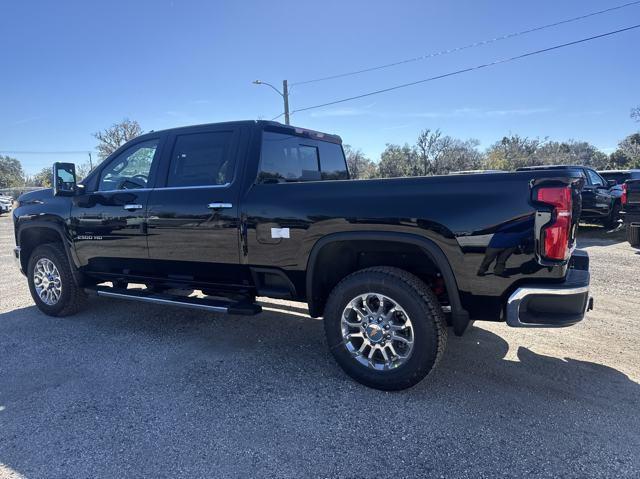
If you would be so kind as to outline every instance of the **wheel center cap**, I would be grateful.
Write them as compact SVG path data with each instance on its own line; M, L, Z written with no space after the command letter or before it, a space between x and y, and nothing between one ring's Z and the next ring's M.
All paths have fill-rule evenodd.
M382 328L377 324L369 324L365 330L367 336L371 341L376 342L380 341L383 337L384 333Z

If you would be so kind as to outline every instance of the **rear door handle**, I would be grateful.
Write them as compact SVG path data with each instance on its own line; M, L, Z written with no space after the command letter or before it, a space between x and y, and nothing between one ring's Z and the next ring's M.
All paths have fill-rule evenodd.
M234 206L230 203L214 202L208 204L208 208L211 209L228 209L233 207Z
M126 210L131 211L141 209L144 207L140 204L127 204L122 207Z

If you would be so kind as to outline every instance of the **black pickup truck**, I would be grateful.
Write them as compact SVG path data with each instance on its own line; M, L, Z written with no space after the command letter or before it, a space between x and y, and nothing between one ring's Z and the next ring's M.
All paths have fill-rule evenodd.
M622 216L627 229L627 237L628 241L632 246L636 247L640 246L640 179L635 179L631 180L627 180L622 184L623 192L622 199L623 207Z
M607 228L613 228L619 225L620 217L620 212L622 208L621 198L622 192L615 179L606 179L592 168L580 165L543 165L541 166L521 167L516 170L519 171L553 170L557 172L562 171L571 171L580 174L584 179L584 184L582 190L582 209L580 219L589 222L593 222L600 223Z
M582 176L568 171L545 171L350 181L340 137L264 121L245 121L180 128L144 134L121 147L78 185L72 163L54 164L54 188L21 195L13 213L17 258L36 304L46 315L63 316L77 312L88 294L236 314L257 314L262 310L256 296L304 301L312 317L323 317L328 345L340 366L357 381L380 389L401 389L417 383L428 374L444 353L448 322L458 335L474 320L503 321L514 327L558 327L578 323L590 307L588 255L575 249L576 224L580 215Z

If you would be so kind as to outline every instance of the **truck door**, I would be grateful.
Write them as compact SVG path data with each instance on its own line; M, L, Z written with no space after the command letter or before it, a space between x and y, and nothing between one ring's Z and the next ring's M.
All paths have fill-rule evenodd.
M239 149L243 151L246 140L240 141L242 127L216 126L194 128L170 135L161 168L159 186L151 192L147 213L149 256L154 263L155 274L164 279L199 283L232 285L236 283L242 284L243 278L239 271L239 259L238 206L240 183L238 163Z
M92 271L119 274L133 274L144 268L144 262L148 257L145 222L145 217L150 188L153 184L163 136L153 137L146 136L141 140L132 144L102 167L95 181L87 187L89 191L74 198L71 214L71 228L75 250L81 265Z
M584 187L583 194L583 216L588 217L605 217L609 215L612 205L612 197L607 182L594 171L587 168L585 168L586 175L588 180Z

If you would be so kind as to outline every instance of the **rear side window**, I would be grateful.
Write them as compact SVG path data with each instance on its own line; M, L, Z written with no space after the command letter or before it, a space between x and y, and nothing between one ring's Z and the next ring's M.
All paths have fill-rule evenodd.
M344 154L341 145L335 143L323 142L318 142L320 145L320 152L321 174L323 180L341 180L348 179L348 176Z
M263 132L259 181L264 183L279 182L315 181L325 179L342 179L348 177L343 153L340 145L322 141L272 132Z
M232 181L235 164L235 159L231 154L230 148L232 132L225 131L223 132L211 132L180 135L176 137L171 159L167 182L167 186L171 187L224 185Z

